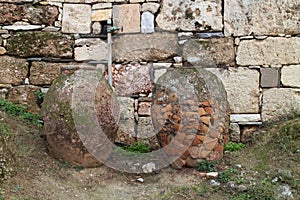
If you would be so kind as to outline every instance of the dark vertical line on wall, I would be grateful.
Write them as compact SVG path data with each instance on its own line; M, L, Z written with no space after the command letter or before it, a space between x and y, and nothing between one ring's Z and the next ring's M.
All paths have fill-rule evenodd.
M222 22L223 26L222 31L223 35L225 35L225 21L224 23L225 19L224 21L225 6L225 0L222 0L222 12L221 10L222 18Z
M30 84L30 72L32 64L32 61L28 61L28 69L26 78L28 78Z

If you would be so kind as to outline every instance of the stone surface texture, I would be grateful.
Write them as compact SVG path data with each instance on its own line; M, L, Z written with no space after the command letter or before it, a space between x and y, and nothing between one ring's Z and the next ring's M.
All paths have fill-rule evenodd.
M281 82L284 86L295 87L300 87L300 65L292 65L288 66L284 66L281 71Z
M232 113L259 113L259 72L255 70L248 69L243 67L237 68L229 68L229 70L219 69L207 69L212 72L219 77L222 81L224 85L228 95L228 100Z
M147 12L147 11L152 13L155 14L158 10L160 6L160 4L156 3L145 3L143 4L142 5L142 12Z
M272 88L274 89L270 89L263 91L263 98L262 113L262 117L263 121L270 120L274 120L282 118L284 116L294 115L296 113L300 113L300 90L298 89L282 88Z
M62 32L65 33L78 33L87 34L91 32L91 12L92 14L91 6L86 4L64 4L63 7L62 28Z
M287 34L294 34L299 33L300 24L299 19L300 12L299 7L300 4L299 1L289 0L285 1L277 0L225 0L225 10L224 14L225 30L225 35L228 36L235 35L233 36L250 35L277 35L278 33Z
M113 7L113 22L114 26L123 28L122 32L125 33L133 33L140 32L140 5L138 4L128 4L124 5L117 5Z
M213 30L214 31L221 31L223 27L222 22L222 12L221 14L222 6L222 1L220 0L203 1L183 0L162 0L162 6L161 11L156 19L156 21L159 27L164 30L174 31L179 29L185 31L202 31L204 30L209 31Z
M108 21L106 20L111 19L112 13L112 9L105 9L103 10L98 10L92 11L92 21Z
M144 33L153 33L154 31L154 15L152 13L148 12L144 12L141 17L141 32Z
M289 38L275 37L269 37L264 40L242 40L239 45L237 51L237 55L236 60L238 65L245 65L243 66L252 65L270 65L283 64L296 63L300 63L300 37Z
M14 58L6 56L1 56L0 59L0 83L3 84L7 84L18 85L24 83L26 76L27 78L28 68L28 64L25 59Z
M261 87L266 88L274 87L278 87L279 85L279 70L275 68L262 68L260 69L261 75L261 84L260 82Z
M75 45L76 45L74 52L75 58L76 61L93 60L107 60L108 58L108 44L104 41L98 38L91 38L87 39L79 39L75 41Z
M60 75L61 71L61 66L64 64L60 63L56 63L38 62L32 62L30 70L30 76L29 78L31 83L35 85L50 85L53 81L55 79Z
M127 61L125 62L136 61L158 61L166 59L177 55L179 50L179 46L177 42L178 39L177 34L169 33L154 33L152 34L136 34L124 35L114 38L113 51L113 55L114 61L118 62L122 62Z

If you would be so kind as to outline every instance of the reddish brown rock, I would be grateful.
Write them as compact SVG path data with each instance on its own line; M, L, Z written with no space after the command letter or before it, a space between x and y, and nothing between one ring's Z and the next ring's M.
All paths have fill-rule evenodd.
M54 79L55 79L60 75L61 71L61 66L64 64L60 63L55 63L37 62L33 62L30 69L30 83L34 84L35 85L50 85Z
M138 105L138 114L141 115L145 115L150 116L151 114L151 103L149 102L140 102Z
M27 76L28 70L28 64L25 59L22 59L5 56L1 56L0 59L0 84L7 84L18 85L24 83L25 80Z
M214 138L206 137L206 138L203 143L205 148L210 151L214 149L218 143L218 138Z

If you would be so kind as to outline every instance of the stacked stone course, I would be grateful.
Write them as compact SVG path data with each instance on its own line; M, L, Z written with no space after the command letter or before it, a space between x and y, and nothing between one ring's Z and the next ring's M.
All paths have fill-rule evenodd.
M112 19L113 26L123 28L113 36L113 83L121 105L120 128L117 138L119 142L132 143L137 139L148 143L154 148L158 146L159 140L146 139L142 130L152 131L151 110L152 88L161 75L173 68L193 66L207 69L221 79L227 92L231 113L231 140L240 141L244 130L259 125L264 121L276 119L291 113L300 111L300 20L299 1L259 0L211 0L207 1L177 0L53 0L46 1L34 0L0 0L0 96L28 107L31 111L38 112L40 108L34 93L39 90L50 86L53 80L61 74L67 66L76 66L84 62L100 63L108 58L108 44L105 36L107 20Z

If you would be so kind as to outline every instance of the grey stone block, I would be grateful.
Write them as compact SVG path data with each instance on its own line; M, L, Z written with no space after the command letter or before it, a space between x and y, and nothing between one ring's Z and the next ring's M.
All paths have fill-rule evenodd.
M261 74L261 78L260 83L261 87L266 88L274 87L278 87L279 85L279 73L278 69L272 68L261 68L260 70Z

